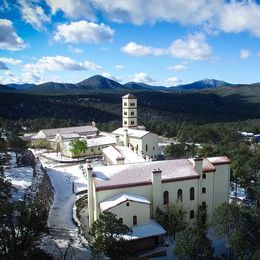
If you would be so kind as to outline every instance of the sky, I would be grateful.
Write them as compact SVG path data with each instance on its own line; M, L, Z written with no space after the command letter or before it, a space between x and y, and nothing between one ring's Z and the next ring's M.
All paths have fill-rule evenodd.
M31 83L38 84L51 81L57 82L76 83L97 74L113 79L123 84L130 81L140 82L155 85L173 86L189 83L206 78L222 80L231 83L251 83L260 82L260 1L246 0L235 1L213 0L0 0L0 84L19 83Z

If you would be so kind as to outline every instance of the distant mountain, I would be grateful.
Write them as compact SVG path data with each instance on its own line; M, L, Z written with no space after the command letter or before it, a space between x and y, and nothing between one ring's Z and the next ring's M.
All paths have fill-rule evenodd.
M61 91L69 91L78 89L80 87L76 84L66 83L50 82L46 82L48 83L38 84L40 85L34 85L33 87L26 89L27 91L32 92L47 92L56 91L54 92Z
M217 80L213 79L206 79L194 82L189 84L181 85L173 87L155 86L150 85L142 83L133 82L129 82L125 84L121 84L115 81L100 75L95 75L80 82L76 84L69 83L65 83L49 82L37 85L33 84L13 84L3 85L0 88L0 92L17 91L29 93L49 94L53 93L57 94L61 93L78 94L85 94L89 92L115 92L138 91L165 91L169 92L174 91L191 91L211 89L218 89L222 87L229 87L236 88L242 86L249 86L251 85L245 84L231 84L224 81ZM250 84L253 86L258 84Z
M118 90L124 88L124 86L117 82L113 80L107 78L100 75L95 75L76 84L78 85L82 88L86 90L88 89L91 90L113 90L111 89Z
M14 84L7 84L7 86L18 90L22 90L30 88L36 86L36 84L31 84L27 83L23 84L16 84L12 83Z
M167 89L172 90L199 90L209 88L215 88L223 86L232 86L232 84L228 83L227 82L213 79L205 79L203 80L197 81L189 84L181 85L174 87L170 87Z
M6 85L1 85L0 83L0 92L15 92L17 91L13 88Z

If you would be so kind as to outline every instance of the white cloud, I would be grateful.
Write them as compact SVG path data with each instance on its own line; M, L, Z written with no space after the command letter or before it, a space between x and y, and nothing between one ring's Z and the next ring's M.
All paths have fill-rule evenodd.
M0 49L16 51L25 48L25 44L23 40L18 36L14 29L13 25L11 21L6 19L0 19Z
M124 69L126 67L124 65L118 64L114 66L116 67L114 68L119 69Z
M102 76L108 78L117 82L122 82L122 79L114 76L110 73L109 72L106 72L102 73Z
M177 64L173 66L168 66L167 69L171 71L184 71L188 69L188 66L187 66L183 64Z
M114 30L113 30L108 26L102 23L98 24L82 20L77 22L72 22L69 24L62 24L57 26L57 31L54 36L55 41L63 41L69 43L77 43L81 42L88 43L100 43L106 41L110 41L112 38L114 34Z
M22 61L17 59L2 57L0 57L0 61L8 64L14 65L18 65L22 63Z
M177 39L171 44L169 48L165 49L160 48L156 48L149 46L140 45L134 42L130 42L126 45L121 48L122 51L130 55L138 57L147 56L154 56L169 55L174 57L183 59L188 60L205 60L210 58L212 54L212 49L207 43L203 34L199 33L198 34L190 35L183 39Z
M47 4L51 7L52 13L54 14L60 10L64 12L67 16L72 17L78 18L81 17L88 17L88 19L93 20L95 19L95 15L93 11L91 3L93 1L79 0L46 0Z
M83 52L82 49L77 48L70 45L68 46L69 50L70 51L74 53L79 54Z
M182 80L174 76L169 78L168 77L167 82L175 86L176 85L180 84L182 81Z
M196 34L194 35L189 35L184 39L178 39L174 41L168 49L168 53L172 56L178 58L189 60L205 60L210 58L212 54L212 50L205 40L205 38L203 34Z
M45 71L57 71L66 70L75 71L90 70L94 70L101 69L101 66L98 65L89 61L79 62L77 62L69 57L63 56L45 56L41 58L34 64L27 64L24 66L24 70L27 71L33 72L34 74L37 73L41 73Z
M18 1L21 7L21 11L22 17L24 20L26 22L32 25L35 29L40 30L44 29L43 28L44 23L49 22L50 22L50 18L46 15L43 8L39 6L35 6L33 5L33 1L24 0L20 0Z
M0 76L0 80L1 84L6 84L17 83L15 84L23 83L20 78L16 77L10 70L6 70L8 71L5 71L3 76Z
M8 70L8 68L4 62L0 61L0 70Z
M240 2L231 1L230 3L224 4L219 12L219 29L225 32L232 33L239 33L245 31L249 32L255 36L260 37L260 5L252 1L238 1Z
M133 81L139 83L149 83L156 82L156 80L155 80L149 75L143 72L140 72L136 74L132 77L131 81Z
M246 49L242 49L241 51L240 49L240 57L241 59L245 59L249 58L250 54L250 51Z
M160 56L164 54L164 50L159 48L156 48L149 46L140 45L132 41L133 42L130 42L126 45L121 48L122 51L133 56L141 57L144 56L152 56L150 55L156 56Z

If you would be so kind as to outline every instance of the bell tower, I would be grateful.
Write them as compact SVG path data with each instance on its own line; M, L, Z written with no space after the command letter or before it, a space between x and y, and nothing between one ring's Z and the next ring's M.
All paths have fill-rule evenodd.
M122 97L122 127L127 128L136 128L137 126L137 99L134 95L129 93L129 94L126 95Z

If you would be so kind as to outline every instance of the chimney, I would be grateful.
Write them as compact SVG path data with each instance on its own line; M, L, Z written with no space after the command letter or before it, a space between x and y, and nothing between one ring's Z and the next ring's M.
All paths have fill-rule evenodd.
M202 174L203 170L203 158L196 157L194 158L193 159L193 166L200 175Z
M124 163L125 158L123 157L117 157L116 160L116 164L119 165L123 165Z
M153 200L152 203L153 217L157 216L156 215L156 211L157 207L160 208L161 208L162 200L161 195L162 197L162 190L161 179L162 171L158 168L159 169L154 169L152 173L152 196Z
M87 169L87 174L88 192L88 201L89 219L89 227L91 228L94 222L94 194L93 185L94 187L93 178L93 169L90 164L88 164Z
M129 143L128 138L128 129L124 129L124 146L127 147L128 147Z
M117 135L115 136L116 140L116 145L120 145L120 143L119 136Z

